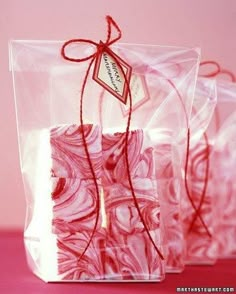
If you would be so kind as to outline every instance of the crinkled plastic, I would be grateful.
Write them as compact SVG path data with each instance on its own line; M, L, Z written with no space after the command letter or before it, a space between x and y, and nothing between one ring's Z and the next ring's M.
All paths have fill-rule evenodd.
M190 144L188 161L187 180L187 184L185 181L185 188L186 192L182 198L183 220L186 242L186 263L191 264L211 264L215 262L218 256L217 245L216 207L217 202L215 196L212 192L213 179L212 175L213 165L211 154L213 150L213 144L208 135L208 127L213 115L217 101L216 84L214 80L199 78L197 82L196 90L190 124Z
M135 198L131 192L131 186L127 176L127 167L125 163L124 140L127 123L128 108L92 79L90 74L85 88L83 110L85 138L94 171L94 181L84 147L80 122L80 93L83 80L88 66L86 62L75 64L61 58L60 51L63 41L12 41L10 47L10 58L13 77L16 106L21 168L24 183L27 205L27 212L24 236L28 262L32 271L45 281L114 281L160 281L164 279L166 263L172 265L182 259L183 251L181 229L178 222L179 214L180 180L171 171L165 174L166 166L180 166L184 156L186 141L186 129L191 111L199 59L199 50L195 49L141 45L117 44L112 46L112 50L127 62L132 68L133 83L131 87L133 106L130 129L128 136L128 159ZM89 55L92 49L88 47L78 47L80 54ZM164 209L167 201L169 205L169 213ZM155 248L165 256L163 261ZM168 181L168 190L163 189Z
M229 258L236 257L236 176L236 168L235 170L236 162L236 84L234 83L223 81L217 81L218 103L214 115L214 120L212 126L212 133L215 132L215 138L214 151L212 155L212 159L213 165L212 169L213 179L213 183L212 192L217 200L217 216L216 220L218 225L218 233L217 235L219 258Z

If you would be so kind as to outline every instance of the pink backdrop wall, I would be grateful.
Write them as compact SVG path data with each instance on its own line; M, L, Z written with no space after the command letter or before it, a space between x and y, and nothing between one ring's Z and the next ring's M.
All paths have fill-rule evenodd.
M0 182L1 188L0 201L0 227L22 227L24 222L25 202L19 166L15 115L11 76L8 70L8 39L67 39L75 37L85 37L97 40L103 39L105 27L104 16L110 13L123 29L123 42L145 43L187 46L201 46L203 59L213 59L219 61L224 67L236 72L236 61L235 57L236 47L236 0L230 0L118 0L42 0L38 1L28 0L0 0L1 7L0 16L0 92L1 96L0 135L1 148L0 157Z

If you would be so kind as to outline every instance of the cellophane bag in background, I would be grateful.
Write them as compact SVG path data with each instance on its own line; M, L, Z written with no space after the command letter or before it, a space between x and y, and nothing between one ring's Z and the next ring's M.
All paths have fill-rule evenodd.
M181 201L183 192L182 187L182 173L181 169L184 165L186 160L187 132L189 125L190 112L185 107L182 95L174 85L171 80L167 80L168 84L172 87L176 95L176 102L178 102L178 112L181 108L182 115L181 117L185 127L181 129L178 135L176 133L173 137L173 132L174 126L168 126L165 130L162 128L155 129L156 135L154 136L154 149L155 159L156 177L158 185L158 192L160 196L161 206L161 210L163 221L164 231L165 229L164 239L166 255L166 273L179 273L183 271L185 266L186 252L186 246L181 207ZM168 103L167 108L158 109L158 115L165 115L171 107ZM167 124L176 120L169 117L164 124ZM179 67L176 65L175 72L176 77L179 73Z
M186 192L182 198L183 222L186 241L186 264L214 264L218 256L217 245L216 206L217 200L215 196L211 191L211 187L213 183L212 171L213 167L211 156L213 149L213 143L208 134L208 128L213 116L217 101L216 82L213 80L205 78L198 78L191 116L190 127L190 142L188 160L188 169L185 168L184 174L187 173L184 183L184 188Z
M60 54L63 41L12 41L10 45L10 58L13 77L16 106L21 170L24 183L27 205L27 212L24 237L28 263L32 271L45 281L114 281L160 281L164 279L166 261L171 253L166 250L165 222L174 222L176 214L179 215L178 207L173 203L173 212L167 217L162 209L161 199L166 197L161 181L157 177L158 164L167 157L171 159L172 166L179 165L183 157L187 138L180 137L186 130L186 121L183 116L190 116L198 67L199 53L198 49L175 48L158 46L123 44L113 44L111 49L132 67L132 73L130 85L133 102L133 108L128 139L128 156L130 171L135 197L131 192L125 161L124 143L129 108L92 79L92 72L89 74L84 94L83 105L84 131L96 182L92 176L83 143L80 121L81 109L80 99L81 89L88 66L87 62L71 63L63 59ZM91 55L91 48L84 46L76 48L82 55ZM158 160L154 157L156 145L162 145ZM178 193L178 180L171 194ZM166 137L168 142L172 147L166 149Z
M217 201L217 214L216 221L218 225L218 233L217 235L219 258L229 258L236 257L236 175L235 169L236 163L236 84L231 82L221 80L217 80L218 103L214 113L214 119L211 126L212 136L214 135L215 138L214 151L212 155L212 160L213 164L212 169L213 181L212 192Z

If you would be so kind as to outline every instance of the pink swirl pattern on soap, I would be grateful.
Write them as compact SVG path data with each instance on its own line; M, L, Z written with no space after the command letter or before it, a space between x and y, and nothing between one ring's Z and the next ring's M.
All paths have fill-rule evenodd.
M125 133L117 133L113 134L103 134L102 138L103 160L103 179L104 183L108 185L117 182L117 181L122 182L123 180L127 180L127 168L125 158L125 154L124 150L125 146ZM143 142L143 130L136 130L130 132L128 143L129 149L129 157L130 171L132 176L134 176L137 167L140 162L140 156L142 148Z
M164 263L152 246L139 215L133 199L127 177L127 169L124 154L124 134L119 133L100 136L95 134L98 129L94 127L88 127L87 141L91 150L99 150L98 146L101 145L103 150L101 157L101 151L92 153L92 158L97 168L99 190L103 193L105 212L100 211L96 232L91 244L83 257L80 257L89 240L93 229L97 213L96 208L97 197L93 180L88 177L85 155L83 149L80 150L81 144L81 135L76 126L62 128L54 128L55 134L51 131L51 144L53 151L53 158L54 168L51 179L52 186L53 214L52 228L58 239L58 272L62 280L93 280L108 279L123 280L160 280L164 278ZM129 157L132 177L135 193L142 216L157 246L161 249L163 231L160 225L160 207L155 176L155 166L153 149L150 145L150 139L140 130L130 132L129 143ZM83 164L79 165L82 159Z
M217 243L215 239L209 237L209 235L205 232L201 232L201 234L199 234L199 232L194 231L186 237L187 247L186 263L189 264L213 264L215 263L218 256L218 252Z
M120 235L118 232L108 235L106 246L106 264L105 262L106 277L107 279L118 280L147 280L160 281L164 279L165 272L164 269L164 261L161 260L157 253L150 244L150 241L146 234L140 233L131 234L127 235ZM151 234L157 244L160 242L160 237L161 233L159 229L155 229L157 230L151 231Z
M75 233L62 233L57 236L58 256L58 273L61 280L102 280L105 278L104 263L104 247L105 233L101 230L94 235L91 245L86 252L84 256L80 260L80 255L83 251L90 237L90 232L84 228L80 231Z
M82 138L81 127L76 125L67 125L55 127L50 130L50 140L52 156L52 168L51 172L52 176L56 177L73 178L92 178L91 172L85 151ZM101 178L102 157L101 134L101 128L97 126L86 124L88 125L84 125L84 129L86 140L88 146L89 152L94 170L97 178Z
M119 133L113 134L105 134L102 139L104 168L104 179L103 177L105 205L107 220L106 259L106 274L108 279L123 280L161 280L164 276L164 264L151 245L143 224L140 218L131 193L127 177L126 166L124 154L124 134ZM162 230L160 226L160 210L159 199L155 177L155 169L153 149L150 145L150 141L143 130L130 131L129 142L129 159L133 186L140 211L147 227L152 237L159 248L162 243Z
M134 172L134 178L144 178L155 179L155 163L153 159L154 157L154 152L153 147L149 147L145 149L144 150L140 155L139 160L139 161ZM145 137L144 138L145 140Z
M144 227L140 219L131 194L128 183L124 183L122 184L115 184L108 187L104 190L106 202L105 201L107 216L108 214L108 228L109 232L116 230L116 234L128 235L131 234L139 233L143 232L145 234ZM148 179L136 179L133 181L136 197L138 201L141 212L147 226L150 230L154 230L160 227L160 207L158 198L156 190L155 182Z
M52 186L52 199L54 204L53 209L53 224L54 232L58 233L67 231L74 232L78 231L82 226L92 230L94 226L95 221L97 213L97 209L96 204L97 200L97 196L93 180L82 180L78 178L55 178L51 178ZM101 215L99 215L98 230L101 224ZM98 180L98 184L101 188L101 184Z
M79 258L86 246L92 233L97 213L96 208L96 198L97 196L93 180L82 180L78 178L55 178L51 178L52 184L52 197L54 205L53 208L53 221L52 223L53 233L57 235L58 257L58 274L62 280L77 280L100 279L104 279L104 263L101 259L101 252L104 252L105 233L102 231L101 224L101 216L99 213L99 220L96 232L91 244L82 259Z

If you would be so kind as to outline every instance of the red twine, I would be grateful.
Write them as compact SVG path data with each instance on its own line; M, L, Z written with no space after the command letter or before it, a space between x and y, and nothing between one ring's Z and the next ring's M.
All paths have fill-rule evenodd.
M113 58L121 71L128 89L129 105L129 111L126 130L125 137L125 157L127 169L128 179L133 199L138 212L140 218L146 232L151 242L161 259L165 259L162 254L157 247L150 234L147 226L145 222L138 204L133 185L130 170L128 155L128 142L130 129L132 110L132 97L128 79L120 62L109 46L113 44L120 39L122 35L121 31L119 27L114 20L110 16L106 16L107 26L107 37L105 43L101 42L97 43L91 40L85 39L73 39L68 41L64 43L61 49L61 54L64 59L73 62L81 63L80 62L90 61L83 80L80 98L80 122L82 134L82 138L85 151L96 189L97 199L97 212L95 224L92 233L88 242L84 250L80 256L79 260L81 260L91 243L97 227L99 215L100 207L100 200L99 190L94 169L92 163L89 152L84 132L83 111L83 98L90 71L93 64L98 57L105 51ZM72 58L66 55L66 47L72 44L81 44L81 43L95 46L97 50L92 54L86 57L82 58ZM111 38L112 29L116 29L117 37Z
M230 78L232 82L236 82L236 76L230 71L226 69L222 69L219 63L215 61L210 60L208 61L204 61L200 63L200 65L203 69L204 66L213 66L213 69L215 66L215 69L206 73L201 75L201 76L206 77L216 77L220 75L226 75Z
M204 131L204 134L203 134L206 145L205 149L199 154L200 153L197 154L195 158L192 159L192 165L191 174L192 174L195 172L193 171L194 167L194 163L201 155L205 156L202 159L206 161L205 174L203 188L201 196L199 205L196 213L192 220L192 221L189 227L188 233L190 233L192 231L194 224L195 223L203 205L207 190L208 184L209 175L210 159L209 161L210 150L208 138L207 134ZM211 238L212 236L207 226L203 220L201 220L202 224L204 227L209 237Z
M209 163L208 158L209 158L209 154L208 154L207 158L207 162L206 175L204 181L204 186L199 207L196 206L192 198L191 192L190 192L188 184L188 169L190 153L190 141L191 135L188 116L187 113L182 97L178 90L172 81L168 79L167 81L174 89L175 90L185 114L185 118L187 129L186 140L187 138L186 147L186 155L185 160L184 175L184 179L185 189L189 200L192 206L195 211L195 216L189 228L188 233L192 230L194 224L197 218L199 218L208 235L211 237L211 235L201 215L201 208L204 202L204 198L205 198L208 180ZM207 138L204 132L204 139L205 137L208 153L209 153L209 146Z
M166 79L166 80L169 85L174 89L184 112L184 116L186 125L186 153L184 167L184 183L187 196L195 212L195 215L193 220L189 228L188 233L191 231L196 220L199 218L208 235L211 237L211 235L201 215L201 208L204 202L204 201L206 194L208 182L209 172L209 152L210 152L209 148L208 139L205 133L204 134L204 138L206 142L206 150L207 156L206 171L204 180L204 184L202 193L199 206L197 207L194 202L193 198L188 185L188 171L190 152L190 141L191 135L189 123L189 120L186 108L183 100L181 95L179 91L175 85L172 80L169 79L165 76L162 77ZM156 72L157 74L161 74L157 71L152 69L152 72Z

